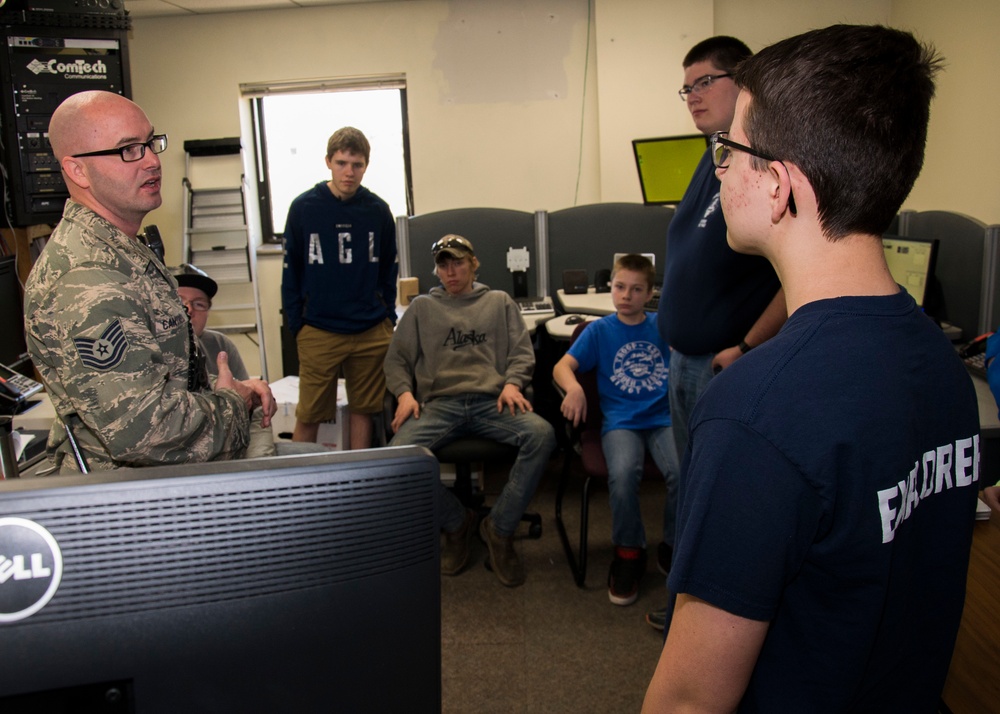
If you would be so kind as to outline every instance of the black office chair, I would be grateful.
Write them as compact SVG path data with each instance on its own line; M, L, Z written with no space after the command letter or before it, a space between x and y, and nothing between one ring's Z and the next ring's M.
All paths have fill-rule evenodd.
M472 465L477 462L486 463L496 463L513 462L518 456L518 447L478 436L469 436L460 438L433 451L439 462L443 464L451 464L455 466L455 481L453 492L466 507L475 510L478 521L490 513L490 508L485 505L485 496L473 478ZM395 413L396 401L394 396L387 392L384 402L383 413L385 444L392 438L390 423ZM519 519L529 525L528 536L534 540L542 536L542 520L540 514L526 511Z

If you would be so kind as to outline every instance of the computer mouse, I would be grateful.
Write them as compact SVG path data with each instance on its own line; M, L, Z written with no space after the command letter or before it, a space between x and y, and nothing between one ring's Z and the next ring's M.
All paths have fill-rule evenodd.
M583 315L573 314L568 316L565 320L565 324L569 325L578 324L584 322L585 318Z

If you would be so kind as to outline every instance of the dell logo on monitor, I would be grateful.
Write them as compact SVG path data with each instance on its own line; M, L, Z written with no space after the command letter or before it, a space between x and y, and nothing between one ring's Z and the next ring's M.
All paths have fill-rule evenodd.
M58 544L49 531L37 523L23 518L5 517L0 519L0 624L15 622L35 614L49 602L58 588L62 573L62 555Z

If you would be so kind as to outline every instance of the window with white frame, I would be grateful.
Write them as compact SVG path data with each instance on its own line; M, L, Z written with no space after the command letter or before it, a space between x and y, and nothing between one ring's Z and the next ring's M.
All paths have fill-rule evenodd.
M341 127L353 126L363 131L371 146L371 154L363 185L387 201L394 216L413 214L407 119L405 75L375 76L240 85L243 96L250 98L257 160L256 178L264 242L281 242L288 208L293 199L320 181L329 180L331 174L324 161L328 137Z

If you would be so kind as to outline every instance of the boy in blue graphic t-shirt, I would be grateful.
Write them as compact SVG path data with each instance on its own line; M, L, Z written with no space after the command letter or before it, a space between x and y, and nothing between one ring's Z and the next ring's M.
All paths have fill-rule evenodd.
M609 473L609 495L615 551L608 578L609 598L616 605L630 605L637 599L639 584L646 565L646 539L640 511L639 488L647 449L668 483L659 561L669 563L673 545L676 515L678 462L671 427L668 390L669 353L657 330L655 315L647 315L643 307L651 295L655 274L651 261L642 255L630 254L621 257L614 265L611 282L611 293L616 312L593 323L584 330L553 369L553 377L566 394L561 406L562 414L576 426L586 418L586 399L575 373L596 370L602 417L602 447Z

